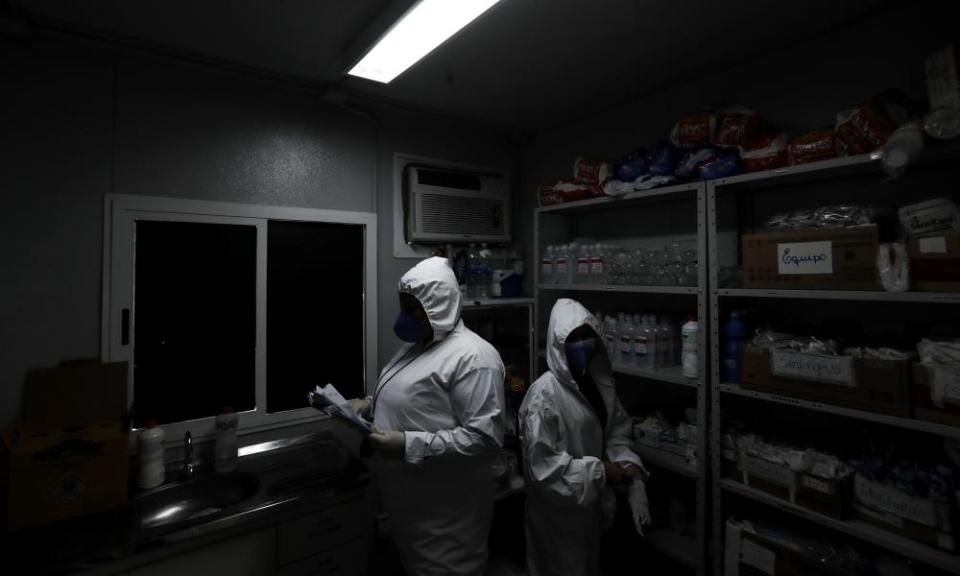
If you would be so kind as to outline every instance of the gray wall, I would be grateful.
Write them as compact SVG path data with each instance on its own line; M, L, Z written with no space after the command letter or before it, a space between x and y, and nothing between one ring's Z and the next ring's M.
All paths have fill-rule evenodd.
M955 28L945 16L921 4L883 13L853 26L835 31L786 50L661 91L612 109L590 114L538 135L524 148L521 215L529 224L521 228L524 242L532 246L536 186L543 179L571 176L574 159L582 155L594 155L615 160L637 146L647 146L667 136L674 122L685 115L710 107L744 104L756 110L771 124L794 135L823 126L831 126L837 112L852 107L887 88L899 88L926 104L924 61L927 53L958 40Z
M380 364L390 357L396 345L391 328L397 309L395 290L400 274L416 262L391 257L392 161L396 151L510 168L519 154L494 129L378 107L371 110L374 119L323 103L312 91L212 68L98 46L68 38L50 36L0 47L0 127L0 171L6 204L0 214L0 259L3 263L0 303L0 424L19 414L24 374L30 368L52 365L64 359L99 356L103 194L109 193L154 195L288 206L380 212Z

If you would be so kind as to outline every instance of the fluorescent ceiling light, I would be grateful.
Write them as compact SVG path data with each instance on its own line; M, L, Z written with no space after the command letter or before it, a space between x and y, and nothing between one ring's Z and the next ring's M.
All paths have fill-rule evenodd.
M388 83L444 42L500 0L421 0L397 22L348 73L352 75L384 83Z

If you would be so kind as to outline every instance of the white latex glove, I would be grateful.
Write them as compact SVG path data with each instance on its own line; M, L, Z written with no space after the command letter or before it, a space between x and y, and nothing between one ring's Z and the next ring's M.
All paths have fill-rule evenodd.
M388 459L399 459L403 458L405 451L405 434L401 431L384 431L374 426L372 431L367 437L374 449L378 451L383 458Z
M348 400L348 402L355 413L361 417L368 418L371 410L371 402L365 398L353 398Z
M644 536L643 527L649 524L650 520L649 509L645 484L643 480L635 479L630 487L628 497L634 523L638 533L642 536Z

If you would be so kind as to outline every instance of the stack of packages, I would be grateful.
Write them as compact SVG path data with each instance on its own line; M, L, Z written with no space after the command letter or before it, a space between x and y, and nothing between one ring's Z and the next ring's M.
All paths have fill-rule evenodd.
M912 290L939 292L960 292L960 213L952 200L945 198L938 198L905 206L898 210L900 226L907 241L907 249L909 253Z
M768 441L755 434L742 432L734 428L727 428L723 435L723 476L743 483L749 486L800 506L840 519L849 517L852 490L853 470L836 456L812 449L802 449Z
M697 421L696 411L689 408L686 412L686 419L675 424L661 412L652 413L642 418L635 419L633 429L635 445L640 449L647 447L662 450L685 458L688 462L695 463L697 456L697 425L688 423Z
M905 460L887 463L877 456L872 454L853 458L848 462L855 471L853 507L857 515L861 519L919 542L951 551L955 551L955 537L953 525L955 489L951 467L942 465L932 466Z
M932 341L924 338L917 347L921 361L913 366L913 391L914 415L920 419L960 427L960 341Z
M755 337L741 346L741 372L740 383L744 388L790 395L801 398L901 416L910 416L909 390L910 354L889 348L873 348L849 347L841 350L835 341L810 337L799 337L770 330L760 330Z

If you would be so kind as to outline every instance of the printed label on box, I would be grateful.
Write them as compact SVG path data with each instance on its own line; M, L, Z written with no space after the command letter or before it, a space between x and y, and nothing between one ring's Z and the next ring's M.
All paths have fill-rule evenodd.
M867 479L857 474L854 481L855 499L866 506L902 518L927 526L934 527L938 526L936 505L933 500L915 497L905 494L895 489Z
M808 475L803 475L802 482L803 486L812 490L822 493L831 495L835 493L834 485L830 483L813 477Z
M838 356L824 356L780 350L772 350L771 355L771 371L774 375L802 379L811 380L850 387L856 387L852 357Z
M819 241L818 242L788 243L778 244L778 274L833 274L832 247L832 241Z
M931 390L931 398L935 406L939 408L943 408L945 403L957 404L960 403L960 370L953 368L938 367L930 366L930 370L932 383Z
M918 239L918 247L921 254L944 254L947 252L946 245L946 238L942 236L941 237L925 238Z
M768 575L775 576L776 558L776 554L772 551L757 544L751 540L743 539L741 542L741 561L745 564L754 568Z
M770 481L779 485L794 488L796 481L796 475L789 467L782 465L766 461L756 457L745 455L743 459L743 466L746 473Z

